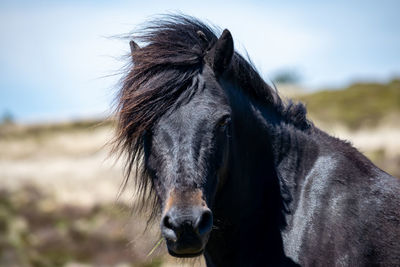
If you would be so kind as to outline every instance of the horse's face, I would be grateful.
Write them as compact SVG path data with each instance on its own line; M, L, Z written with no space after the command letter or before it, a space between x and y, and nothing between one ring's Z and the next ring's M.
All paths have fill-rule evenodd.
M230 108L226 97L222 89L216 81L212 69L206 65L202 74L198 76L198 87L188 101L163 116L153 128L152 132L145 138L145 161L146 167L154 182L157 193L162 203L161 231L167 242L169 253L174 256L183 257L197 256L202 253L207 242L213 223L212 206L217 188L221 186L228 158L230 127Z

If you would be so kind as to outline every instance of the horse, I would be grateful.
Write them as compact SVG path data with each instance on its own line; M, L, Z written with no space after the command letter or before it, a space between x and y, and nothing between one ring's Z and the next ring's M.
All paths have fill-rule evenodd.
M264 81L251 62L235 51L233 39L229 30L219 31L195 18L182 15L171 15L150 23L131 40L131 63L123 79L117 98L117 131L115 137L115 149L126 156L125 179L134 176L142 201L150 204L153 211L152 217L160 218L160 229L169 253L173 256L186 258L204 255L207 266L367 266L376 265L387 266L400 265L400 180L382 171L350 144L329 135L316 127L308 118L304 104L281 98L276 88Z

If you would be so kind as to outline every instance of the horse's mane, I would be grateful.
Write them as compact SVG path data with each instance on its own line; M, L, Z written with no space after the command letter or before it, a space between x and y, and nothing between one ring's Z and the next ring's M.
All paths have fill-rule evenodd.
M191 94L184 94L188 91L193 90L198 86L196 76L200 73L205 62L204 57L209 49L217 42L220 31L192 17L176 15L163 17L150 23L132 38L140 43L146 45L132 52L133 63L122 81L122 86L117 99L117 135L115 141L115 149L127 155L125 172L126 182L130 175L136 162L142 162L143 144L146 132L151 131L151 127L157 120L177 103L178 99ZM272 105L285 122L290 124L301 130L306 130L312 126L306 118L306 110L303 104L284 103L276 91L264 81L251 63L242 57L239 53L235 52L229 70L231 77L235 77L237 84L251 96L267 105ZM145 168L138 168L143 173L135 173L143 178L137 178L140 193L146 194L152 187L152 181L142 176L146 174ZM204 45L204 39L199 36L198 31L203 32L209 44Z

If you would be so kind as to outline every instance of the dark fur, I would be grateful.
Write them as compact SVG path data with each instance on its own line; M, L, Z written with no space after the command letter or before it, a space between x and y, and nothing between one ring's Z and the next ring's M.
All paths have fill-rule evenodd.
M251 64L235 52L227 69L211 72L208 56L218 39L214 30L194 18L179 16L171 16L150 25L135 38L146 45L142 48L137 47L132 51L133 65L124 80L118 99L118 131L116 141L116 149L127 153L126 176L128 180L135 163L142 162L135 177L144 200L149 196L145 193L154 192L154 210L162 206L169 184L180 188L199 187L203 189L213 213L217 230L212 231L205 253L208 265L228 266L293 265L338 265L349 266L375 264L390 265L400 262L399 181L375 167L372 163L347 143L329 136L321 131L306 119L306 109L302 104L284 103L275 90L266 84ZM178 163L184 167L175 180L164 176L176 176L164 167L167 156L153 147L152 142L161 142L167 151L177 144L180 131L185 131L185 136L196 135L199 129L211 129L202 133L202 139L193 141L194 152L200 151L205 141L208 146L204 155L197 155L198 165L183 161ZM210 117L207 110L218 110L218 103L231 113L232 123L229 135L229 151L210 142L216 138L212 133L213 125L221 118L216 115L199 128L187 129L179 124L181 118L189 117L199 124L202 116ZM218 161L223 158L218 153L229 153L228 158L219 165ZM214 172L218 173L218 184L210 181ZM204 106L206 111L197 110L197 106ZM167 129L171 136L163 137ZM187 113L199 114L191 117Z

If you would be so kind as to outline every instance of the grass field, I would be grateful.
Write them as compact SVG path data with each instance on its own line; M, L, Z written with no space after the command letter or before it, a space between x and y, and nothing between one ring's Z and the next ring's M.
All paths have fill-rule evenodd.
M334 125L341 125L351 130L357 130L361 128L376 128L381 126L394 125L399 125L400 121L400 80L395 79L386 84L372 83L356 83L347 88L339 90L326 90L317 92L312 94L306 94L297 98L306 103L309 113L311 118L323 124L323 126Z
M26 125L4 124L0 128L0 266L175 266L178 262L168 256L164 244L154 250L151 256L147 256L159 239L158 227L157 223L144 233L146 222L144 218L131 213L131 209L136 200L132 190L134 185L130 184L127 191L118 198L118 194L122 180L122 163L109 156L109 147L107 143L113 135L113 122L82 121L68 123L37 125ZM400 103L400 82L396 80L386 85L357 84L347 89L334 91L324 91L307 95L301 94L295 97L306 102L309 109L310 118L318 125L332 134L350 141L383 169L396 176L400 176L400 123L399 119ZM197 260L195 265L203 265L201 261ZM180 266L186 264L179 262Z

